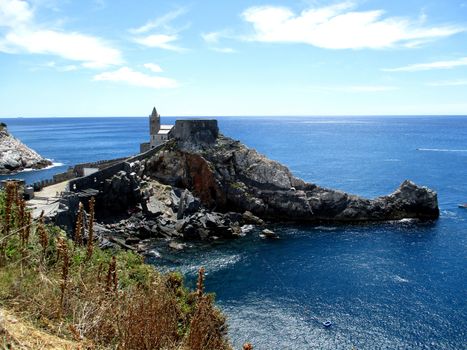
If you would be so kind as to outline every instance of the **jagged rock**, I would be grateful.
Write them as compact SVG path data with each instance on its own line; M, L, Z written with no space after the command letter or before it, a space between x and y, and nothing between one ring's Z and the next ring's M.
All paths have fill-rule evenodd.
M245 211L242 216L243 221L247 224L260 225L264 225L264 220L261 219L253 214L249 211Z
M182 191L176 188L175 188L170 191L170 205L174 207L178 207L180 204L180 202Z
M42 157L36 152L8 133L4 126L0 126L0 175L11 174L28 169L41 169L46 167L52 165L52 162Z
M192 214L199 210L200 206L201 208L201 203L199 199L194 197L191 193L191 192L185 189L181 194L179 202L179 205L177 213L177 219L182 219L184 216Z
M97 197L97 205L99 209L96 213L103 215L113 215L117 213L125 212L129 208L135 207L142 199L142 194L139 185L140 178L133 172L129 173L125 171L120 171L109 179L106 179L103 184L100 193ZM127 166L131 168L130 165Z
M186 248L186 244L174 242L170 242L168 246L170 246L168 247L174 250L182 250Z
M140 238L132 236L125 238L125 243L129 245L133 245L138 244L141 240Z
M167 210L166 206L159 200L158 200L156 196L151 196L147 202L146 208L147 212L148 212L156 216L161 215Z
M367 199L308 183L294 177L286 167L261 155L238 142L217 134L214 129L208 132L217 137L206 142L198 142L187 133L186 138L170 140L158 152L139 162L125 164L125 170L98 183L93 193L97 198L97 214L106 218L107 222L118 212L114 222L106 227L110 232L102 231L102 235L108 235L110 242L116 234L120 246L131 246L118 237L125 237L140 250L149 249L149 244L137 243L137 239L150 239L161 237L165 239L206 240L239 237L254 228L250 225L264 225L266 219L271 221L350 222L389 220L399 220L405 218L433 219L439 216L436 192L424 187L420 187L409 181L404 181L394 193L373 199ZM79 201L70 197L62 203L56 221L64 223L72 233ZM260 235L270 238L278 238L273 231L266 229ZM181 248L178 243L174 243L173 249Z
M273 239L279 238L279 236L273 231L268 229L264 229L261 234L264 238Z
M251 212L255 216L273 221L351 222L393 220L408 218L433 219L439 216L437 193L425 187L420 187L409 181L405 181L393 194L372 199L367 199L339 191L323 188L294 177L286 167L231 139L219 135L214 143L202 144L191 147L187 141L172 140L159 152L146 161L145 174L162 182L188 189L207 207L219 211ZM245 217L248 221L251 217L248 213Z

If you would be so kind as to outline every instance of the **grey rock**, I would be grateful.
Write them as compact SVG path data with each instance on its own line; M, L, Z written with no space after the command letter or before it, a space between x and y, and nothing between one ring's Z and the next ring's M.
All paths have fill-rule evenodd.
M133 245L138 244L141 240L140 238L132 236L125 238L125 243L129 245Z
M28 169L41 169L46 167L52 165L52 162L42 157L36 152L8 133L6 129L0 126L0 175L11 174Z
M355 222L396 220L404 218L435 219L440 217L436 192L425 187L418 186L412 182L405 180L393 194L372 199L368 199L342 192L317 186L294 177L286 167L231 139L219 135L215 142L190 146L186 140L182 142L175 140L147 160L145 174L161 181L187 188L193 195L201 200L202 205L212 210L221 211L250 212L243 216L244 223L263 224L258 218L274 221L341 222Z
M242 216L243 222L246 224L261 225L265 225L264 220L261 219L249 211L245 211Z
M170 248L174 250L179 250L177 251L184 250L186 248L186 244L183 243L171 242L168 244L169 248Z
M199 210L201 206L201 203L199 199L194 197L191 192L185 189L181 194L179 202L179 205L177 213L177 219L182 219L184 216L192 214Z
M280 237L273 231L268 229L267 229L263 229L261 233L263 237L270 239L275 239Z

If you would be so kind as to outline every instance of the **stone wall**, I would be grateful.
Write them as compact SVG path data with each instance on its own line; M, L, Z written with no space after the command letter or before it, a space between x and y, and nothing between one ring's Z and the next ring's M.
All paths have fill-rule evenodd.
M114 164L120 163L128 158L119 158L117 159L107 160L103 160L92 162L78 164L72 167L69 167L67 171L53 175L53 179L47 179L36 182L31 185L35 191L39 191L43 188L49 186L75 178L84 176L84 167L97 168L101 170L106 168Z
M111 177L119 172L123 170L127 171L131 170L131 163L144 159L151 156L159 151L164 145L163 144L148 151L129 158L127 158L123 161L118 162L93 174L71 180L69 184L69 190L73 192L77 192L82 191L88 189L98 189L103 181Z
M174 138L184 141L189 141L193 143L211 143L215 142L216 138L218 137L219 131L217 120L177 120L172 134Z

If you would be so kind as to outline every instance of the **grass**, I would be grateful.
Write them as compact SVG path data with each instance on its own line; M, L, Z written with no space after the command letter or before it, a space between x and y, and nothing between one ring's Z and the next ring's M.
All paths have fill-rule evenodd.
M200 269L197 288L193 290L186 289L182 276L178 273L160 273L151 266L146 264L140 256L131 252L102 250L93 244L92 210L88 218L89 227L82 227L83 218L81 210L78 216L73 242L61 229L51 225L45 225L42 217L33 222L17 189L13 183L9 183L0 195L0 309L22 320L20 324L35 330L26 332L31 338L35 332L50 343L56 339L57 348L74 348L73 344L82 349L144 349L217 350L232 349L226 337L227 331L226 320L214 303L214 297L204 292L204 269ZM19 333L4 327L0 316L0 348L21 348L22 340L17 339ZM69 344L62 347L59 342Z

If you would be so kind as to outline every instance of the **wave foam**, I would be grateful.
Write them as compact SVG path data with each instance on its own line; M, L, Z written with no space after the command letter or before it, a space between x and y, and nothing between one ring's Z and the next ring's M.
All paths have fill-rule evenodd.
M417 148L418 151L435 152L467 152L467 149L447 149L429 148Z

